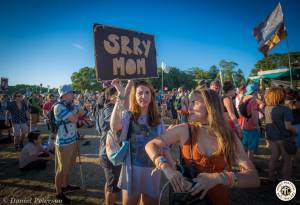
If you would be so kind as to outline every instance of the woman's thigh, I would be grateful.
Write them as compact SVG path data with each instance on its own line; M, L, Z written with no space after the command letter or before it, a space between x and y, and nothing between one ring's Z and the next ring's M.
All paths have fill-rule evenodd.
M142 194L142 196L141 200L143 205L157 205L158 203L158 199L154 198L151 197L145 194Z
M139 203L141 196L142 195L133 196L129 196L127 190L122 190L122 204L125 205L137 205Z
M291 161L292 157L292 156L288 154L285 150L283 143L285 142L281 141L280 140L279 145L280 149L282 158L283 158L284 162L288 162Z
M276 159L277 160L279 158L280 154L280 146L278 142L276 141L274 141L270 140L269 143L270 141L271 156L272 159Z

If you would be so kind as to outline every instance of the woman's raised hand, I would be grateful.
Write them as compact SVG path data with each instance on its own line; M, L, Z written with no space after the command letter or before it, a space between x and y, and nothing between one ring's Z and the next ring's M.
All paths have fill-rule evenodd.
M123 86L121 85L121 81L118 79L114 79L113 81L112 79L111 85L115 87L117 91L118 95L124 95L125 90Z

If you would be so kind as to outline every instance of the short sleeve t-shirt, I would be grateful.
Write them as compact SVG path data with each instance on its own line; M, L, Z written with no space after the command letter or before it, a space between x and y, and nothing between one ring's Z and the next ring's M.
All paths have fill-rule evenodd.
M48 101L50 102L46 102L43 106L43 109L45 112L49 112L51 108L54 104L54 102Z
M148 142L156 137L160 136L164 133L165 129L162 120L161 123L156 126L153 127L148 124L148 120L146 116L142 115L141 115L137 121L137 122L132 121L131 132L130 140L132 165L135 165L141 167L153 167L154 165L152 161L150 159L145 150L145 146ZM130 119L131 113L127 112L122 116L122 121L126 131L125 130L126 134L129 126L125 124L128 124Z
M35 114L37 114L41 111L40 102L38 98L33 98L33 97L29 99L29 105L30 113Z
M54 106L54 113L55 119L58 125L59 125L55 144L59 146L63 146L75 143L77 139L78 135L77 134L77 127L75 123L72 123L68 121L68 118L73 115L73 114L72 110L68 108L64 105L61 103L59 103ZM65 123L65 127L64 125Z
M7 110L11 113L12 123L15 124L21 124L26 123L28 119L26 114L28 110L27 106L22 101L22 106L20 110L19 107L18 108L16 101L13 101L8 103Z
M33 161L31 157L35 155L39 155L39 153L43 151L43 149L42 145L36 145L30 142L29 143L25 145L20 154L19 163L19 168L23 168L31 162Z
M282 105L277 105L279 106L266 106L265 111L265 112L266 134L269 139L274 140L282 140L290 136L290 132L285 128L285 126L284 122L292 122L293 120L293 116L292 112L289 108Z

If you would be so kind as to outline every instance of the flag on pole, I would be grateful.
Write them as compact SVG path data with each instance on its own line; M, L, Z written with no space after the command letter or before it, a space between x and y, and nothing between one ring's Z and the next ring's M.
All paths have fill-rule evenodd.
M170 70L164 62L162 60L161 67L163 71L163 72L168 73L169 73Z
M256 39L257 39L258 43L262 41L262 40L266 40L267 36L275 30L283 21L283 15L281 5L279 2L278 4L271 14L268 15L264 20L264 21L257 25L253 30L253 34Z
M279 26L272 36L266 41L258 48L266 57L268 53L271 50L284 39L287 35L286 28L284 24L285 23L283 23L279 25Z

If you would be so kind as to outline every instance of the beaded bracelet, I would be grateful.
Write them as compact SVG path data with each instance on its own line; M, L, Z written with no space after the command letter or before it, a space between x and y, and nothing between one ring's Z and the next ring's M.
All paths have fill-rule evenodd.
M159 168L160 170L161 168L161 166L166 163L167 163L167 161L165 157L161 156L159 158L159 166L158 164Z
M228 177L223 173L225 172L220 172L220 175L225 185L229 185Z
M233 180L233 187L237 187L238 186L238 182L237 173L236 172L232 172Z
M224 173L227 177L229 182L228 184L231 188L232 187L234 182L233 183L233 178L231 172L224 171Z

